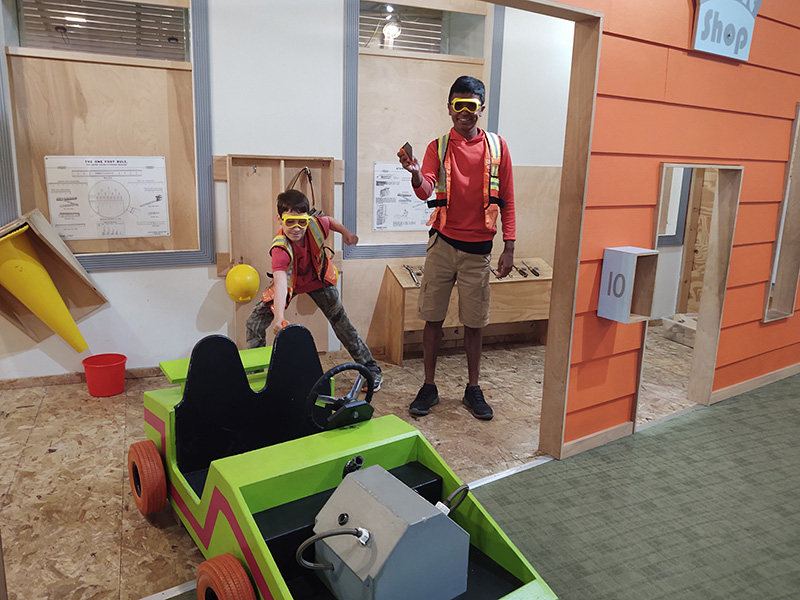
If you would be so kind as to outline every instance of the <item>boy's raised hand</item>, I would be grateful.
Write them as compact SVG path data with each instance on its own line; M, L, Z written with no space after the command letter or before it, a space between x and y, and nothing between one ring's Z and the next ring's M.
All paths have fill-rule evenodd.
M397 154L400 163L403 168L412 173L412 176L415 172L419 173L420 167L418 160L413 155L410 157L401 149Z
M342 236L344 244L353 245L358 244L358 236L345 227L341 222L332 217L328 217L331 230L338 233Z

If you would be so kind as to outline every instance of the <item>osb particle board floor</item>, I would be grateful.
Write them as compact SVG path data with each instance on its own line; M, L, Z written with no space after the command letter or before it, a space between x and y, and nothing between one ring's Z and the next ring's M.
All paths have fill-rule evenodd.
M0 391L0 533L3 542L9 600L52 599L65 600L138 599L193 580L202 555L168 509L149 522L140 515L133 501L128 484L126 454L130 443L143 439L142 392L169 386L163 377L127 380L125 393L111 398L92 398L83 383ZM375 398L376 416L394 413L420 429L463 481L469 482L527 463L537 456L539 419L545 348L537 344L485 348L482 366L482 387L497 416L490 422L476 421L460 403L467 374L462 350L448 351L440 360L437 371L441 402L426 418L414 419L406 411L421 382L422 358L407 359L403 368L384 363L385 387ZM685 389L691 350L652 332L648 337L638 423L644 423L688 407ZM346 357L338 353L322 356L323 369L345 361Z

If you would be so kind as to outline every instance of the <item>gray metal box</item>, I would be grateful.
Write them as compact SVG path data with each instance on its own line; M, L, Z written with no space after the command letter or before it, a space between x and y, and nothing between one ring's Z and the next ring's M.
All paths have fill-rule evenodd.
M651 318L656 275L659 254L657 250L634 247L618 247L614 248L605 248L601 276L601 283L598 301L597 316L624 323L633 323L647 320Z
M332 562L334 570L319 571L324 581L339 600L385 600L417 598L428 600L451 600L466 591L468 570L469 534L438 509L381 467L375 465L347 475L317 516L314 531L318 533L345 528L366 528L372 536L364 546L352 535L342 535L325 538L316 542L316 562ZM338 519L343 513L348 515L347 523L341 526Z

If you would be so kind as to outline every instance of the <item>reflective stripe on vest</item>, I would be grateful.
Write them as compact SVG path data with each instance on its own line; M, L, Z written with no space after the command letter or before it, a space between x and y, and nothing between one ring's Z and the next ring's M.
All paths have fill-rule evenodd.
M311 234L306 238L309 243L309 251L317 278L332 285L336 285L338 278L338 274L332 261L327 257L324 245L325 237L323 228L317 217L312 217L309 221L307 232ZM280 233L274 238L271 248L280 248L287 252L290 258L287 270L287 295L286 306L288 306L294 294L294 255L290 241L281 229ZM262 293L262 301L268 302L274 299L274 291L272 285Z
M501 139L496 133L484 132L485 139L484 156L485 167L483 180L483 204L485 212L485 227L490 230L495 228L499 211L497 207L506 204L499 198L500 188L499 170L502 152ZM435 208L427 224L431 225L439 217L439 226L444 227L446 220L446 210L449 204L450 192L450 172L449 133L444 135L437 140L437 151L440 163L439 176L435 186L435 201L429 201L428 205Z

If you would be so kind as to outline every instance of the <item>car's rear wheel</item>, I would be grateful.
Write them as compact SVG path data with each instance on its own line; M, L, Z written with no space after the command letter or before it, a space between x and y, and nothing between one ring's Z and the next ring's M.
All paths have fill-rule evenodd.
M167 491L165 472L160 453L152 439L131 444L128 455L128 470L131 487L136 504L142 514L148 516L159 511L165 507Z
M222 554L205 561L198 566L197 577L197 600L256 600L255 592L246 571L238 560L232 554Z

